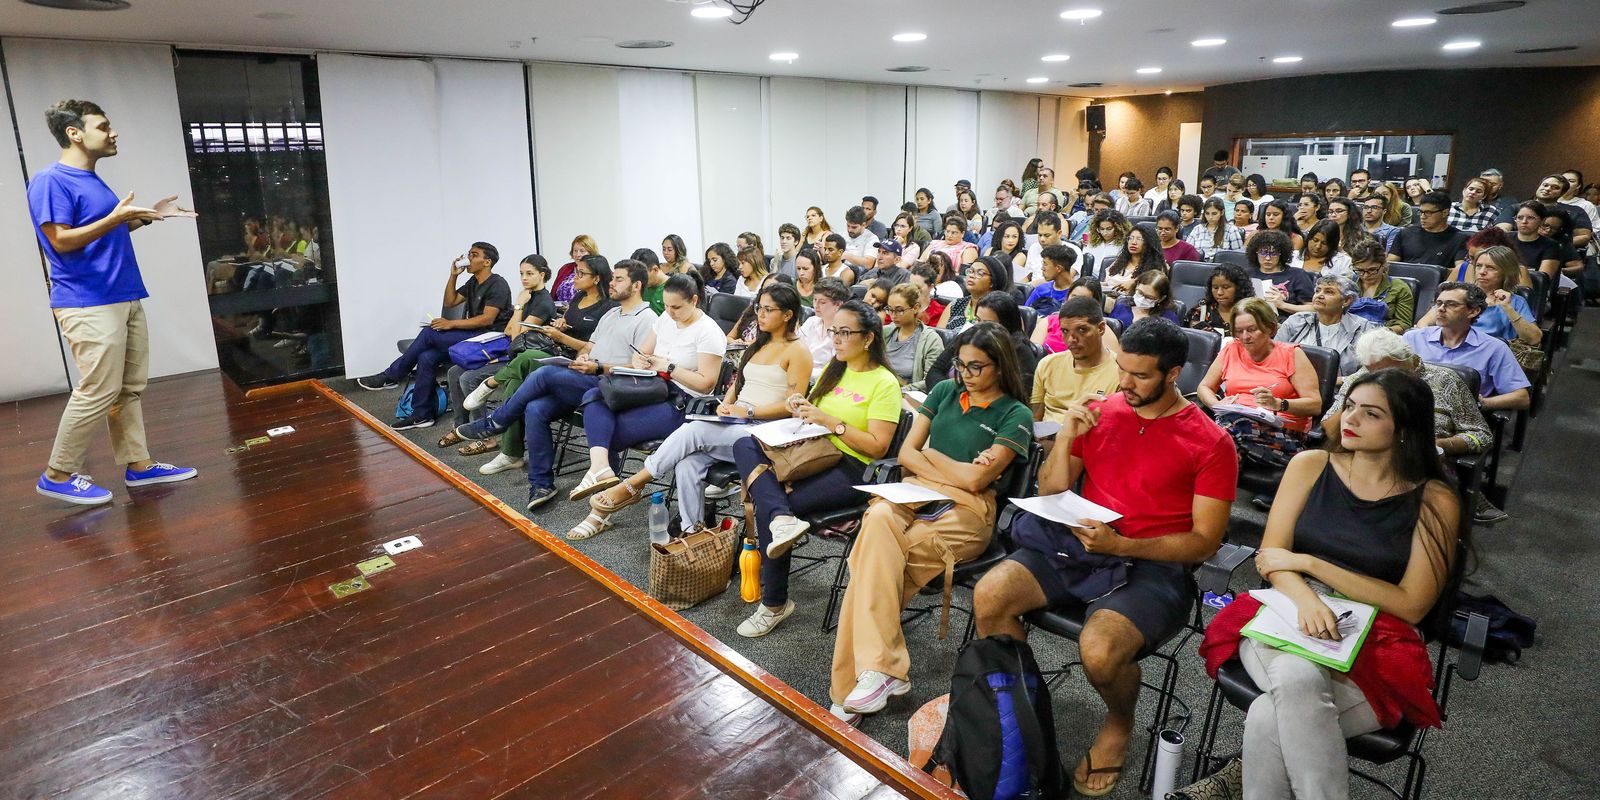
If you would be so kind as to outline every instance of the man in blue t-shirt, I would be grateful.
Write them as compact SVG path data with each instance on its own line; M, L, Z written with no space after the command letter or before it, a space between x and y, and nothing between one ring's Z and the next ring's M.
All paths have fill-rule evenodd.
M165 198L149 208L133 205L133 192L120 199L94 171L98 160L117 155L116 135L100 106L84 100L64 100L46 109L47 126L62 148L61 159L32 177L27 192L31 217L49 269L51 307L82 376L64 410L47 467L35 487L40 494L77 504L94 505L110 502L112 493L79 474L90 441L103 419L108 426L117 463L125 464L125 483L130 487L183 481L197 476L197 470L153 461L147 450L140 398L148 382L148 329L141 301L147 295L131 243L131 231L167 218L197 216L176 204L176 196Z

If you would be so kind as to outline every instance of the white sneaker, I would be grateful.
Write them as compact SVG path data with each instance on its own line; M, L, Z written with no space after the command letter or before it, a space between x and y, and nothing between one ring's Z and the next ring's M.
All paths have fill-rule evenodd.
M786 554L796 541L808 531L810 524L805 521L789 515L779 515L774 517L770 525L771 541L766 550L766 555L770 558L779 558Z
M463 409L471 411L481 408L498 387L491 387L486 380L485 382L481 383L471 392L467 394L463 402Z
M791 599L779 611L774 612L763 604L758 603L756 609L751 616L739 624L736 630L739 635L749 638L755 638L767 635L781 622L793 613L796 607Z
M850 713L869 714L880 712L885 708L890 697L904 695L910 691L911 685L909 681L899 679L871 669L861 672L856 686L842 704L843 709Z
M506 471L525 467L526 463L525 458L515 458L502 453L498 453L491 461L481 466L478 471L484 475L491 475Z
M836 704L832 704L830 708L830 713L847 724L853 726L859 725L863 715L845 711L843 706Z
M737 482L724 486L709 486L704 493L705 499L718 500L739 494L743 487Z

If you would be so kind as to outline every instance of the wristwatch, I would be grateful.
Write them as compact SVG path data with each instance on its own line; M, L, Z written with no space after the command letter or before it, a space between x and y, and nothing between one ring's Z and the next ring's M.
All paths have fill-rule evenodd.
M669 362L665 370L665 374L670 377L675 369L675 363Z
M1288 408L1288 400L1280 398L1278 403L1280 412L1286 412Z
M841 420L834 428L833 433L836 436L841 437L844 435L846 428L846 424Z

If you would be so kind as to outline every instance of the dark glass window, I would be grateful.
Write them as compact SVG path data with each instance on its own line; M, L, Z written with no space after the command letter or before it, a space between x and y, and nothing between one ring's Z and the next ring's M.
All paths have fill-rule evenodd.
M339 328L335 264L315 60L307 57L179 51L176 72L180 109L188 147L187 156L216 343L222 370L241 385L259 385L343 372L343 359Z

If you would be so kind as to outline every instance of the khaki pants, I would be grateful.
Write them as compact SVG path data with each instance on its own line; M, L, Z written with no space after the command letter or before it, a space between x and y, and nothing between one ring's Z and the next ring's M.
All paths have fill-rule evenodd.
M859 673L869 670L908 680L910 664L899 614L924 585L956 563L976 558L987 548L993 532L995 505L993 493L973 494L942 484L923 481L913 476L907 480L940 491L953 499L956 506L934 521L917 519L912 509L875 498L864 516L849 560L850 578L842 603L832 666L830 694L834 703L841 703L855 687Z
M140 300L90 307L53 309L62 333L66 337L82 378L71 394L60 421L48 466L69 473L81 472L90 442L103 418L109 428L116 464L127 464L149 459L140 399L148 381L148 333L145 314Z

